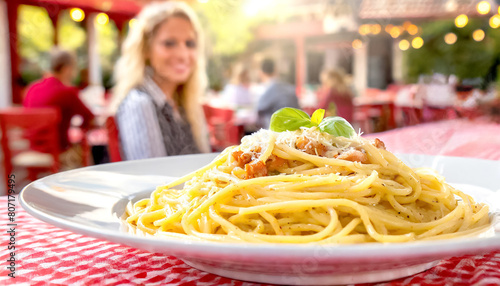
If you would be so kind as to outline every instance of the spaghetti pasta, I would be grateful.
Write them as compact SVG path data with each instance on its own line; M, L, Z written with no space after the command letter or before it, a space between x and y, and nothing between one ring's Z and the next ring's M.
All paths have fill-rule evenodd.
M157 188L150 197L128 205L126 221L132 232L138 234L230 242L240 241L262 243L350 243L373 242L405 242L418 240L439 239L478 234L490 226L487 205L474 202L472 198L448 185L443 178L431 169L423 168L412 169L387 150L380 140L370 141L358 136L351 138L338 137L319 131L316 126L293 131L277 132L262 130L243 138L241 145L229 147L208 165L171 183Z

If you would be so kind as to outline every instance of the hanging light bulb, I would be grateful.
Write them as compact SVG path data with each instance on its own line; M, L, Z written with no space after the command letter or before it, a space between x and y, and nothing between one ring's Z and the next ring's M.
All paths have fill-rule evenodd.
M97 14L97 15L95 19L96 23L100 25L105 25L109 22L109 18L107 14L105 13L101 13Z
M456 34L452 33L449 33L445 35L444 39L447 44L450 45L454 44L457 40L457 38Z
M421 37L417 37L412 40L411 44L414 49L418 49L422 47L424 43L423 39Z
M489 13L491 9L491 6L489 2L487 1L481 1L476 5L476 9L479 14L484 15Z
M352 43L352 47L355 49L360 49L363 45L362 41L359 39L355 39Z
M410 45L409 41L405 39L404 39L399 42L399 48L404 51L405 51L409 49Z
M455 18L455 23L456 27L461 28L465 27L466 26L468 22L468 18L467 15L463 14L460 15Z
M407 28L407 32L411 35L415 35L417 34L419 30L418 26L417 26L413 24L411 25Z
M371 29L369 24L364 24L359 27L359 34L361 35L365 35L369 34Z
M482 29L478 29L474 31L472 35L473 39L478 42L482 41L485 37L485 33Z
M413 24L409 21L405 21L403 24L403 27L406 31L408 28L409 27Z
M380 33L381 31L381 26L378 24L374 24L372 25L371 25L370 29L372 34L376 35Z
M395 26L390 30L390 34L392 38L398 38L401 34L401 30L399 26Z
M128 23L130 29L133 29L137 23L138 20L134 18L132 19L130 19Z
M394 26L392 24L388 24L387 26L386 24L385 30L389 35L391 30Z
M489 19L489 23L490 27L491 27L495 29L499 27L500 27L500 15L498 14L497 14L493 16Z
M83 10L79 8L72 8L70 11L70 16L72 20L76 22L80 22L84 20L85 16L85 14Z

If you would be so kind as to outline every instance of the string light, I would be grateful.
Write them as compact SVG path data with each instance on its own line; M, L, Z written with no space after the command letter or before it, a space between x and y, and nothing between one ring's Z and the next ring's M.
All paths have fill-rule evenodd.
M409 49L410 45L409 41L405 39L404 39L399 42L399 48L404 51L405 51Z
M128 24L130 29L133 29L137 24L137 19L130 19L129 23Z
M401 31L399 27L398 26L394 26L390 31L390 34L392 38L397 38L401 35Z
M417 26L413 24L411 25L407 28L407 32L411 35L415 35L417 34L419 30L418 26Z
M372 25L371 25L370 29L372 34L376 35L380 33L381 31L381 26L378 24L374 24Z
M389 35L391 30L394 26L392 24L388 24L387 26L386 24L385 30Z
M455 23L456 27L461 28L465 27L466 26L468 22L468 17L464 14L460 14L462 15L457 16L455 20Z
M498 14L497 14L493 16L489 19L489 23L490 27L491 27L495 29L499 27L500 27L500 15Z
M417 37L412 40L411 44L414 49L418 49L422 47L424 43L423 39L421 37Z
M72 8L70 11L70 16L72 20L76 22L80 22L84 20L85 16L85 14L83 10L79 8Z
M355 39L352 43L352 47L355 49L360 49L363 45L362 41L358 39Z
M452 33L449 33L445 35L444 39L447 44L450 45L454 44L457 40L457 38L456 34Z
M485 37L485 33L482 29L478 29L474 31L472 35L473 39L478 42L482 41Z
M371 29L369 24L364 24L359 27L359 34L364 35L365 35L369 34Z
M97 15L95 19L96 23L100 25L105 25L109 22L109 18L107 14L105 13L101 13L97 14Z
M479 14L484 15L489 13L491 9L491 6L489 2L487 1L480 1L476 6L477 11Z

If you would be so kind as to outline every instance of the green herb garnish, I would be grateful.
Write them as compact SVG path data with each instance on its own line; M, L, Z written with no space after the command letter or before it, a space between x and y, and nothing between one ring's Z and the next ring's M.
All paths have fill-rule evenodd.
M356 134L355 130L349 122L343 118L338 116L334 117L330 117L324 118L322 122L319 124L319 128L322 132L326 132L332 135L337 136L342 136L348 138L353 138Z
M285 107L273 113L270 124L270 129L277 132L298 130L301 127L311 127L315 126L311 120L308 114L301 110L293 108Z
M309 128L315 126L319 128L321 132L326 132L332 135L350 138L354 137L356 134L353 127L348 121L341 117L336 116L323 118L325 113L325 109L319 109L314 112L311 118L308 114L301 110L293 108L285 107L273 113L270 124L270 129L275 132L290 131L298 130L301 127L307 127Z

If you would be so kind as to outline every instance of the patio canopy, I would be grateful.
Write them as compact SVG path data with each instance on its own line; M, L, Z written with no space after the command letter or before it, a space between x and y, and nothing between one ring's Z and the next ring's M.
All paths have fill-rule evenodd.
M150 1L142 0L135 1L131 0L70 0L72 1L64 0L18 0L16 4L21 4L37 6L45 8L51 17L59 11L62 10L76 7L81 9L86 12L106 12L111 18L115 17L132 18L141 8L143 4Z

